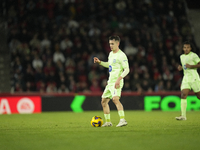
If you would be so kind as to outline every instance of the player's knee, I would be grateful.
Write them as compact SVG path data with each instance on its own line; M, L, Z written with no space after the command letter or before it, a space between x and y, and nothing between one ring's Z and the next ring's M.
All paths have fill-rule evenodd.
M182 92L181 95L181 99L186 99L187 98L187 94Z
M119 102L119 98L117 97L113 97L112 101L113 101L114 104L118 104Z
M107 101L104 99L102 99L101 103L102 107L105 107L107 105Z

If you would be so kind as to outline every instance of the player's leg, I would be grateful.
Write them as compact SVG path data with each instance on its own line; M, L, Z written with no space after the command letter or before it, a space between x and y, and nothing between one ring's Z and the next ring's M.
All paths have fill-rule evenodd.
M200 91L196 93L195 94L200 101Z
M123 106L119 100L121 95L121 89L115 89L114 87L113 91L110 92L113 93L113 99L112 99L114 104L115 104L118 111L119 117L120 117L120 121L118 125L117 126L117 127L121 127L127 125L127 123L125 119L124 109Z
M104 114L110 114L110 109L108 103L110 100L110 98L102 98L101 104L103 109Z
M192 89L199 100L200 100L200 81L195 81L197 82L192 83L191 87L192 85Z
M107 127L112 126L112 124L110 120L110 109L108 103L110 100L110 98L109 98L111 95L108 87L106 87L103 93L102 98L101 104L103 109L104 115L106 122L101 126L103 127Z
M112 100L114 104L115 104L118 111L123 111L123 106L119 100L119 96L114 96Z
M187 98L188 94L190 91L190 89L182 89L181 92L181 116L177 117L176 116L176 120L186 120L186 114L187 102Z
M123 106L119 100L119 96L114 96L116 97L112 97L114 98L112 99L114 104L115 104L118 111L118 112L120 119L124 119L125 118Z
M103 109L104 114L106 121L106 122L110 122L110 109L108 103L110 100L109 98L102 98L101 104Z
M112 124L110 120L110 109L108 103L110 100L110 98L102 98L101 104L103 108L104 115L106 122L101 126L104 127L108 127L112 126Z

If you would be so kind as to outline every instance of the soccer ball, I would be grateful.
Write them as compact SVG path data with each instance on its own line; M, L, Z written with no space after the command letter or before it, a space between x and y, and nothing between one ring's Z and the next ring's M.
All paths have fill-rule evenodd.
M94 127L101 127L103 123L103 122L102 118L98 116L94 116L91 120L91 125Z

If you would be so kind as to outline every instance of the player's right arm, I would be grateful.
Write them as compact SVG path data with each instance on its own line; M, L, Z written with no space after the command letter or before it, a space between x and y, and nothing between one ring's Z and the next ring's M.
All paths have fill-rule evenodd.
M179 71L183 70L182 66L180 65L179 64L177 68ZM181 54L180 59L181 65L182 63L182 58L183 54L182 56Z
M183 69L181 65L179 65L178 68L179 72L180 71Z
M94 63L98 63L100 65L104 67L109 68L109 64L110 63L101 61L96 57L94 57Z

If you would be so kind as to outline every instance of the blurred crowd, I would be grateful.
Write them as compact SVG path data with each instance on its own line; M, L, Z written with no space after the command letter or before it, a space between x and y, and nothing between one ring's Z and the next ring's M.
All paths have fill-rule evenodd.
M130 0L6 0L7 16L7 23L9 31L8 40L8 44L11 54L12 76L12 89L16 92L60 92L98 92L103 91L108 79L108 69L93 63L93 57L97 57L103 61L107 61L110 50L108 39L109 35L119 35L121 39L120 49L125 52L129 60L130 72L125 78L125 83L123 91L135 91L140 92L145 91L149 92L156 91L173 91L180 90L180 85L182 78L182 72L177 71L177 67L180 62L179 56L183 53L182 48L182 43L187 40L193 41L195 48L196 46L191 26L187 18L186 5L183 0L176 0L176 2L172 0L140 0L136 1ZM198 47L195 52L198 54Z

